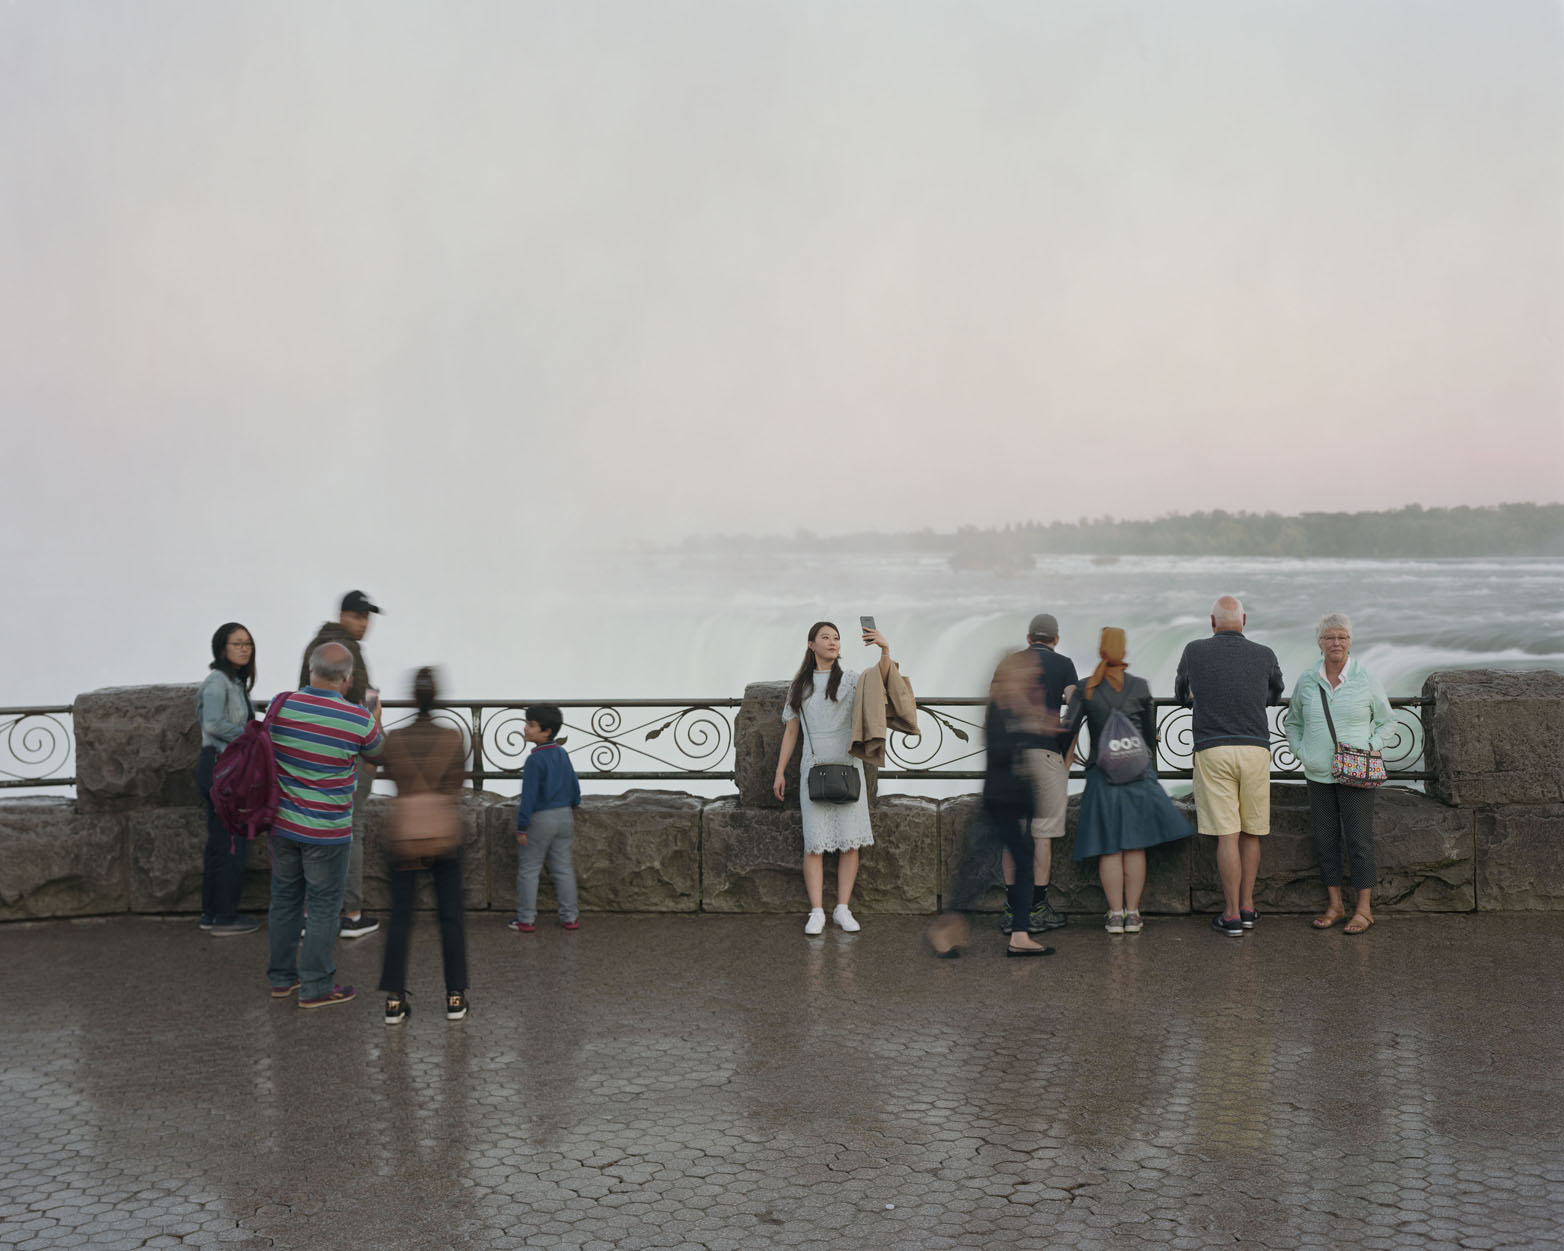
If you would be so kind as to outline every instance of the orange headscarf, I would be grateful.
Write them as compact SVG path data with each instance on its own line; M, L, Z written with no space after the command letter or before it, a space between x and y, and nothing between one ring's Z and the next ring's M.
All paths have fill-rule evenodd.
M1095 687L1105 680L1116 691L1122 691L1124 683L1124 670L1128 667L1125 659L1126 647L1126 637L1123 629L1115 627L1104 627L1101 633L1099 650L1100 662L1086 682L1084 698L1089 700Z

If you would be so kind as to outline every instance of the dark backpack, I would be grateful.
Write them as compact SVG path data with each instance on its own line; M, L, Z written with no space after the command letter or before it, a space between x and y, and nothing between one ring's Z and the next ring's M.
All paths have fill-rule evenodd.
M279 694L272 702L264 721L248 723L241 734L223 750L215 763L210 792L211 803L218 818L233 837L242 834L251 840L269 831L275 820L281 798L270 730L287 696Z
M1141 733L1119 707L1110 700L1108 705L1112 710L1097 741L1096 765L1101 776L1111 784L1122 785L1136 781L1144 775L1150 763L1150 753ZM1096 688L1095 694L1102 698L1110 688L1104 683Z

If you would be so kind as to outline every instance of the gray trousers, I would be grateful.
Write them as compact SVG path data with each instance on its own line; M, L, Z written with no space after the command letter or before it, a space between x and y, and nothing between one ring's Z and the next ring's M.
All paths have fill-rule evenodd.
M559 904L559 917L562 922L576 921L579 914L577 885L572 858L573 836L573 809L566 807L538 811L533 814L527 832L528 843L518 848L516 919L524 924L535 923L540 870L546 862Z
M345 915L355 915L362 911L364 860L363 814L376 774L376 767L360 761L358 765L357 785L353 805L353 831L348 862L342 910Z

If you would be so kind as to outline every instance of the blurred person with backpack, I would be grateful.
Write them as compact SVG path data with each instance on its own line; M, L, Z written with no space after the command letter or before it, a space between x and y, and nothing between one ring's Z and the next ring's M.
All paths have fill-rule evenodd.
M352 590L341 598L338 621L323 623L304 651L299 681L300 687L308 686L310 658L323 643L336 642L347 648L352 657L352 675L344 693L348 702L368 707L379 724L381 717L379 695L371 685L361 645L369 629L371 615L382 611L362 590ZM363 809L371 792L376 771L373 766L360 765L353 805L353 828L340 934L343 938L356 939L375 932L380 923L363 913Z
M1007 934L1019 923L1033 934L1067 926L1068 916L1053 906L1048 893L1051 879L1052 841L1066 836L1069 770L1064 757L1070 746L1062 734L1063 712L1079 679L1072 659L1058 653L1059 623L1054 615L1040 612L1031 619L1026 636L1027 647L1001 663L1023 707L1017 712L1019 729L1025 734L1021 767L1035 789L1032 822L1034 900L1031 915L1017 923L1007 903L999 928ZM1006 884L1014 880L1015 869L1012 853L1006 851L1003 864Z
M412 694L418 710L414 722L387 734L384 763L398 791L386 839L391 905L380 987L387 994L384 1019L389 1026L406 1020L411 1011L407 989L407 967L416 887L420 872L427 869L433 877L443 959L447 1020L462 1020L467 1012L467 970L462 883L462 822L458 796L464 787L466 748L461 732L435 723L432 714L438 695L434 671L426 666L415 674Z
M345 698L353 675L354 656L344 644L330 641L315 649L310 658L310 681L301 690L276 696L268 713L280 800L271 833L272 883L268 925L270 948L268 975L273 998L286 998L297 988L300 1008L316 1008L349 1002L355 989L334 984L334 950L353 834L353 807L359 762L379 760L385 744L376 716Z
M981 808L973 817L964 838L960 860L945 898L945 910L929 927L925 939L936 957L958 957L971 938L967 916L996 877L1004 876L1008 909L1014 916L1029 917L1033 902L1033 835L1037 791L1024 754L1032 746L1035 723L1029 711L1036 692L1032 674L1011 657L1001 662L991 683L985 726L986 763ZM1024 923L1009 930L1006 957L1040 957L1054 954L1054 949L1035 942Z
M1127 674L1125 631L1108 626L1101 631L1098 666L1072 696L1065 718L1066 744L1073 744L1083 722L1090 738L1086 756L1086 783L1078 819L1073 856L1079 861L1097 857L1099 879L1107 901L1106 931L1114 935L1139 933L1144 927L1139 907L1147 873L1145 849L1189 837L1193 831L1157 781L1156 760L1157 731L1154 699L1145 679Z
M203 799L207 832L204 852L200 928L218 937L255 932L260 924L256 918L238 914L250 839L227 827L214 809L212 792L214 768L221 753L242 734L254 715L250 699L256 673L254 638L243 624L227 621L211 637L212 662L196 696L202 746L196 769L196 781Z

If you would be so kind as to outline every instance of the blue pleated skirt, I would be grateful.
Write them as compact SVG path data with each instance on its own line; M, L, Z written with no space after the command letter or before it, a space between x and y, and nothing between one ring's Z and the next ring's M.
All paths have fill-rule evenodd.
M1094 767L1089 770L1079 813L1074 848L1074 859L1083 860L1117 852L1148 848L1188 837L1195 832L1149 771L1135 782L1119 785L1108 783Z

